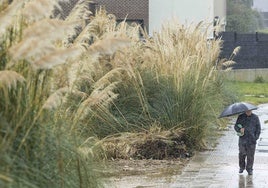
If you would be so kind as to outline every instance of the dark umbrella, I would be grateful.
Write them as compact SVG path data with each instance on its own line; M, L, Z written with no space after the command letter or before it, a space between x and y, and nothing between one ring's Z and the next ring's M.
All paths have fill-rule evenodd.
M249 110L256 110L257 108L257 106L255 106L249 103L243 102L238 102L233 104L232 104L225 108L219 117L219 118L226 117L234 115L245 112Z

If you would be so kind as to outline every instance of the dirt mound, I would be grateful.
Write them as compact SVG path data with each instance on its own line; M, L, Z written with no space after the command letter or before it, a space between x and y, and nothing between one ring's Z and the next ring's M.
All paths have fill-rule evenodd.
M147 140L146 142L142 143L136 145L136 151L133 155L132 158L143 159L160 159L160 160L172 158L184 158L189 156L189 155L187 151L186 146L183 141L177 142L178 141L169 140L157 139L155 140Z
M146 132L138 133L123 133L107 138L102 141L102 147L105 153L105 156L109 159L160 159L158 160L167 159L186 158L190 156L186 146L182 140L182 131L181 129L162 131L159 129L154 130Z

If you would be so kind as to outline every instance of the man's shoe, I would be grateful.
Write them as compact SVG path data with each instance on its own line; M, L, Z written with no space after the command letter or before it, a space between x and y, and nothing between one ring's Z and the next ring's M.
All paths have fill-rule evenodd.
M243 173L244 169L240 169L239 172L239 173Z
M253 172L252 171L248 171L248 175L253 175Z

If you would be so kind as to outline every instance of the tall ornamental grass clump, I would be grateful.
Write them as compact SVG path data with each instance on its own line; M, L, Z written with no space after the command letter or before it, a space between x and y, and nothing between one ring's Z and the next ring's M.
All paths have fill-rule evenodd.
M191 148L200 148L204 147L205 138L210 131L214 129L218 122L217 118L219 110L224 102L228 99L228 92L225 92L222 76L217 72L221 42L220 40L208 39L205 22L198 25L187 27L179 24L175 19L163 25L162 30L150 37L143 33L144 40L136 40L137 30L128 30L124 23L119 27L115 27L108 31L103 32L105 37L109 32L115 32L122 37L122 33L127 33L132 40L131 45L112 54L106 54L99 59L99 64L104 64L109 68L109 72L99 79L98 83L104 82L101 91L106 93L111 101L105 100L100 101L94 105L87 107L89 113L85 116L88 121L88 129L100 138L103 138L121 132L133 132L148 131L152 126L156 124L163 130L180 129L184 131L183 138Z
M207 33L203 31L205 25L201 23L193 28L187 28L174 21L165 24L160 32L156 34L146 41L141 52L143 61L141 71L144 95L147 99L146 104L151 121L159 121L163 128L168 129L177 126L184 129L184 138L188 145L199 148L204 143L202 143L210 127L216 124L217 120L217 113L218 109L221 105L222 99L222 87L215 66L220 50L221 40L207 40Z
M13 0L11 5L1 6L0 25L1 46L0 51L0 139L1 143L0 148L0 185L12 187L99 187L98 174L95 170L98 166L93 165L93 161L105 152L104 141L112 140L114 136L126 133L145 135L150 131L150 138L154 138L153 133L160 137L162 131L166 140L170 135L180 137L190 146L194 148L201 148L208 129L217 123L218 109L225 100L226 95L223 91L223 83L216 70L216 63L220 50L220 40L208 40L202 23L193 28L182 26L177 21L172 21L163 26L162 30L150 37L137 24L129 25L125 22L117 23L116 18L100 7L94 17L88 9L90 1L79 1L69 14L63 19L58 19L62 10L58 1L52 1L35 0L31 1ZM144 37L141 41L141 32Z
M69 88L68 66L64 64L78 61L83 52L82 40L74 44L69 44L73 36L78 36L75 28L79 27L83 29L85 21L89 19L90 12L88 8L89 1L82 1L77 4L65 20L56 19L57 15L52 14L56 6L61 11L58 1L47 1L37 0L33 1L13 0L10 5L4 0L0 17L0 38L1 42L0 53L0 165L0 187L93 187L101 187L93 162L91 157L85 158L79 149L85 138L80 137L80 132L73 128L75 123L68 112L69 106L61 106L64 95L75 93L77 98L82 95ZM57 65L63 65L54 68Z

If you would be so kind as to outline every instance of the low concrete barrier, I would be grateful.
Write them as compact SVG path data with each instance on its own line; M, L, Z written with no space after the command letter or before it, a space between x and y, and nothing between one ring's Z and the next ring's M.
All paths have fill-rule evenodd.
M226 76L227 80L235 81L239 81L254 82L256 78L261 78L266 82L268 82L268 68L266 69L235 69L225 72L224 72Z

